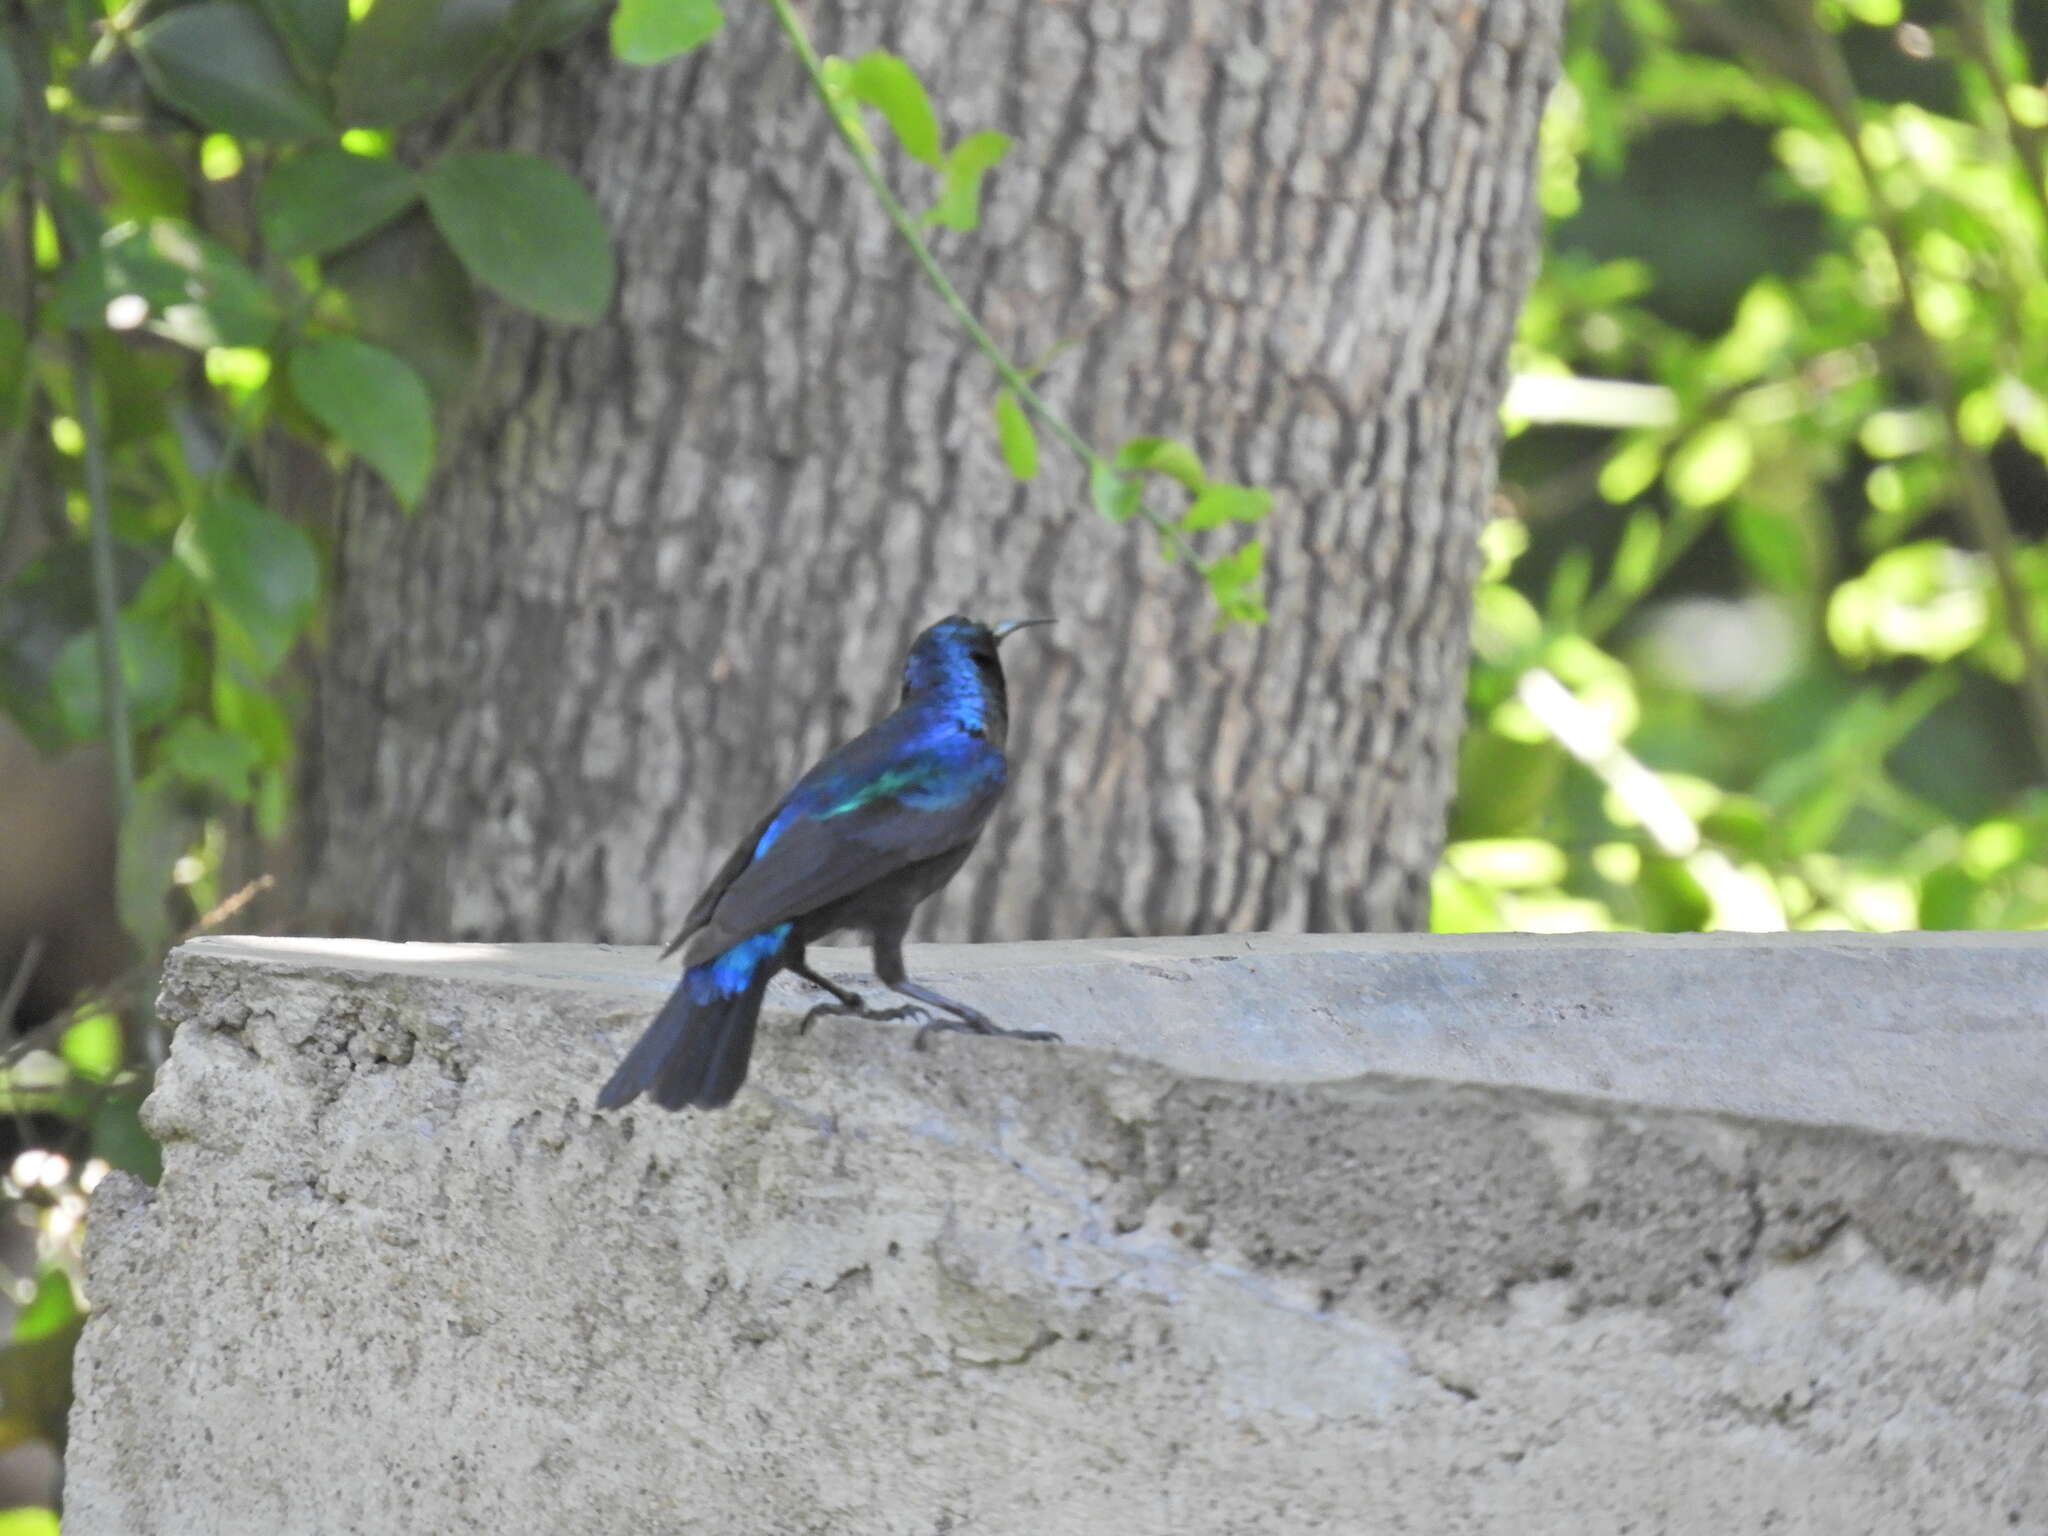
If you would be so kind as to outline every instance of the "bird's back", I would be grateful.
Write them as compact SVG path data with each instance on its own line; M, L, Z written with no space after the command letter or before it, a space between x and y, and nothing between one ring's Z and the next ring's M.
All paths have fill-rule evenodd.
M912 701L816 763L778 804L750 830L692 907L670 951L683 946L686 965L699 963L758 931L809 915L906 868L969 845L977 838L1005 784L1006 765L1002 749L946 712Z

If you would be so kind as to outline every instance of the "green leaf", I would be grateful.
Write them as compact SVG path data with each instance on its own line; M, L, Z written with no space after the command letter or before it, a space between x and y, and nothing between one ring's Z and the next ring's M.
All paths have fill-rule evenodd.
M1673 454L1666 472L1666 481L1676 499L1692 507L1706 507L1725 500L1741 488L1749 476L1753 461L1751 437L1741 424L1731 420L1720 420L1702 427Z
M718 0L621 0L611 22L611 41L615 56L631 65L654 65L691 52L716 36L726 21Z
M184 675L184 650L178 636L159 619L124 613L118 620L118 643L131 726L147 726L168 717L177 703ZM73 740L100 739L104 731L100 665L97 632L89 629L73 636L59 654L51 675L51 688L66 731Z
M394 219L419 198L419 187L412 173L397 161L355 155L330 144L307 150L275 168L264 179L258 198L264 234L274 254L284 260L330 252L364 237Z
M422 178L426 201L437 226L473 277L511 302L546 318L578 323L596 322L609 307L615 280L613 256L603 218L584 187L560 168L534 157L508 152L477 152L446 157L428 169Z
M1155 473L1177 481L1192 493L1199 493L1208 482L1198 457L1193 450L1174 440L1157 437L1140 437L1128 440L1119 450L1115 461L1119 468Z
M1645 855L1635 884L1637 895L1642 904L1641 919L1645 932L1693 932L1707 929L1712 915L1712 900L1685 860L1658 855Z
M1441 867L1432 875L1430 930L1436 933L1498 932L1508 930L1512 926L1504 917L1492 892Z
M332 79L338 110L349 124L364 127L400 127L443 107L478 79L515 42L514 14L518 0L378 0L350 30Z
M994 409L998 434L1005 463L1014 477L1021 481L1030 481L1037 475L1039 461L1038 445L1033 427L1026 413L1011 390L1006 387L997 392Z
M432 467L435 449L432 405L423 381L405 362L384 349L348 338L331 338L304 344L292 351L289 366L292 387L305 408L353 452L365 459L389 482L401 503L409 508L417 503Z
M1255 522L1267 517L1272 505L1272 492L1263 489L1222 482L1214 482L1203 486L1180 523L1183 530L1193 532L1220 526L1230 521Z
M259 12L238 0L205 0L199 4L174 10L134 32L130 41L152 90L169 105L206 126L241 138L289 140L322 137L335 131L316 97L299 81L281 44Z
M83 538L55 546L0 587L0 706L41 749L55 752L71 737L54 693L52 674L67 642L93 622L93 606L89 550ZM132 579L122 597L132 594ZM117 553L126 554L125 546L117 546Z
M170 783L160 775L153 775L138 786L119 830L116 867L116 903L123 926L146 954L158 954L170 937L171 925L166 906L173 866L190 848L196 828Z
M192 716L179 719L160 745L161 762L174 774L192 784L212 790L224 800L245 804L251 796L251 774L260 758L257 746L245 738L222 731Z
M336 66L345 42L349 21L348 0L261 0L263 9L302 79L315 87L324 82Z
M110 1012L98 1011L84 1015L65 1030L60 1041L59 1051L64 1060L80 1075L94 1081L106 1081L120 1069L123 1043L119 1020Z
M1634 597L1644 593L1655 575L1657 557L1662 543L1662 525L1657 516L1646 508L1639 508L1630 515L1615 553L1609 575L1610 584L1615 591Z
M1792 592L1802 591L1812 575L1807 537L1800 525L1791 515L1757 506L1738 503L1727 514L1727 526L1733 544L1752 573L1766 586Z
M246 498L230 495L203 504L179 529L174 545L176 556L199 581L226 636L260 674L267 675L281 663L315 612L319 590L319 564L311 541L300 528Z
M1918 926L1926 930L1966 930L1976 927L1976 908L1981 885L1964 870L1954 865L1944 865L1928 873L1921 881L1918 894Z
M1136 476L1118 472L1107 460L1095 459L1090 468L1090 494L1098 511L1112 522L1121 523L1127 521L1136 514L1142 502L1143 484Z
M1004 159L1013 142L1008 135L994 131L983 131L972 134L959 142L945 161L941 196L924 216L924 222L940 224L966 233L979 227L981 189L984 176Z
M12 1335L13 1342L25 1342L55 1335L75 1323L83 1315L68 1275L61 1268L51 1267L42 1272L32 1298L15 1319Z
M443 407L464 397L476 374L481 352L478 295L470 277L423 209L418 209L323 262L324 277L346 296L360 337L391 350L414 368Z
M293 742L289 718L272 693L244 682L233 662L225 660L216 668L211 691L214 716L226 730L245 740L263 764L281 764L291 759Z
M1227 619L1257 621L1265 618L1265 609L1257 590L1263 571L1264 549L1259 541L1250 541L1205 568L1203 574L1216 601Z
M60 1536L59 1520L55 1511L45 1508L24 1506L0 1511L0 1536Z
M154 1185L161 1176L161 1150L158 1144L140 1125L139 1112L148 1085L144 1082L125 1092L106 1095L94 1117L92 1128L92 1152L110 1165Z
M942 168L939 127L927 93L910 66L898 56L877 49L855 61L846 75L846 90L855 100L879 109L907 153L934 168Z
M113 324L124 330L140 327L195 351L221 347L261 347L268 343L280 319L276 303L263 283L231 251L181 220L162 218L116 225L61 276L50 309L59 324L93 331Z
M0 1452L29 1440L42 1440L54 1446L62 1444L72 1393L72 1359L81 1322L77 1321L45 1337L12 1343L0 1349ZM25 1536L37 1536L57 1530L53 1516L45 1526L24 1521Z

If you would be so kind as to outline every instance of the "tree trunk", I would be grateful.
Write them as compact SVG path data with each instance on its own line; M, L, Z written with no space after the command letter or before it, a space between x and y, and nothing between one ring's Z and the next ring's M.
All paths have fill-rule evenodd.
M1089 508L1084 478L1047 443L1045 471L1027 487L1005 475L988 422L995 381L924 285L812 102L763 5L735 5L726 35L686 64L640 72L610 63L595 42L517 76L484 137L557 158L593 184L619 242L623 279L614 317L581 332L493 313L480 399L424 507L410 519L358 482L339 530L340 595L321 673L309 782L316 923L403 938L651 940L671 929L711 868L797 771L893 705L900 654L917 629L948 612L1060 617L1005 647L1014 704L1012 793L977 854L926 921L927 934L1014 937L1255 929L1390 930L1423 924L1461 726L1475 538L1492 491L1507 345L1536 251L1535 137L1555 58L1558 0L1142 0L873 0L814 8L821 50L896 49L929 81L948 135L999 126L1019 141L991 181L982 230L941 236L940 255L996 334L1027 364L1065 342L1046 388L1098 446L1157 432L1192 441L1215 475L1272 486L1269 624L1217 636L1214 610L1189 574ZM929 173L890 154L898 187L924 189Z

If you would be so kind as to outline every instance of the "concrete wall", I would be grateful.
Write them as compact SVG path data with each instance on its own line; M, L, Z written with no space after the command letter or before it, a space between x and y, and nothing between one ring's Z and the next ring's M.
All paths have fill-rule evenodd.
M167 1151L159 1189L111 1177L96 1198L66 1525L71 1536L260 1532L1160 1533L1969 1533L2048 1529L2048 942L1998 935L1877 939L1219 939L913 950L912 970L1016 1023L1064 1030L1062 1048L944 1037L913 1053L906 1027L830 1021L805 1039L772 1016L749 1089L722 1115L592 1114L592 1094L668 982L647 951L220 940L185 946L168 967L162 1008L181 1028L148 1114Z

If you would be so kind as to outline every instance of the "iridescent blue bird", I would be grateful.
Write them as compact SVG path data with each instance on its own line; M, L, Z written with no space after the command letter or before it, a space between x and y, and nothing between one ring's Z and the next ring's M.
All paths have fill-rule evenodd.
M915 907L950 880L969 855L1006 785L1007 691L997 648L1006 636L1046 619L1012 620L992 627L955 615L919 635L905 661L901 699L895 712L815 765L748 834L695 903L663 957L681 948L685 971L674 993L597 1097L598 1108L615 1108L643 1094L667 1109L724 1107L745 1081L761 1001L770 978L786 969L832 995L803 1020L804 1028L821 1015L922 1019L924 1033L940 1029L1053 1041L1052 1033L1001 1029L982 1013L908 979L901 948ZM888 988L917 1002L881 1009L808 968L806 946L841 928L871 936L874 974Z

